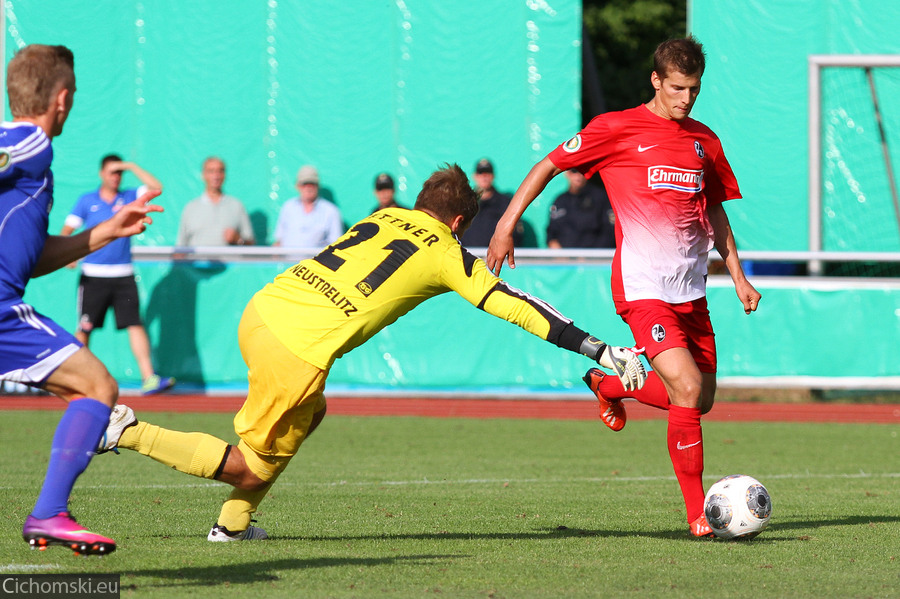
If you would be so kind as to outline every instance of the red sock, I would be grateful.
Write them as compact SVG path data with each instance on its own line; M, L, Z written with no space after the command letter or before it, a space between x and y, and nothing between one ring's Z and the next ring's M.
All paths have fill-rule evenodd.
M664 410L669 410L669 400L666 388L661 380L655 372L650 371L646 382L640 390L632 391L625 391L618 377L608 375L598 384L601 395L609 399L619 399L627 397L631 397L644 404Z
M685 501L688 523L692 522L702 514L705 494L702 486L703 456L702 431L700 422L701 412L699 408L687 408L673 405L669 407L667 442L670 456Z

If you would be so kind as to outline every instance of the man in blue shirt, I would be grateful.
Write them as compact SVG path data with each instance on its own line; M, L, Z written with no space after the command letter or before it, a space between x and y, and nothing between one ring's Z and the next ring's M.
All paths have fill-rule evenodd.
M86 256L81 263L82 275L79 282L78 299L79 323L75 337L87 347L93 329L103 327L107 310L113 308L118 330L127 329L131 349L139 368L142 382L142 394L147 395L165 391L174 385L174 379L157 375L152 364L150 343L139 313L139 299L132 260L130 238L120 238L101 249ZM124 162L119 155L109 154L101 160L99 176L102 184L97 190L83 195L79 198L66 219L61 234L69 235L82 228L90 228L110 218L126 204L131 203L148 190L162 190L162 185L154 176L133 162ZM131 171L142 184L139 188L120 189L123 171Z
M0 378L43 388L69 402L54 435L46 474L36 505L24 523L23 537L32 547L42 549L58 543L82 554L104 554L116 550L113 540L82 528L69 513L69 497L76 478L85 470L103 436L118 395L118 385L101 362L70 333L23 301L24 290L30 278L50 273L118 239L143 232L152 219L149 214L163 209L148 202L160 193L153 190L119 210L111 219L74 236L48 236L49 212L53 203L52 138L60 134L72 107L75 90L74 59L71 51L63 46L29 45L19 50L7 66L7 95L13 122L0 124Z
M286 201L280 211L274 232L275 246L306 248L322 248L332 243L344 233L343 223L341 213L335 204L319 196L319 176L316 168L307 164L298 170L296 186L300 195Z

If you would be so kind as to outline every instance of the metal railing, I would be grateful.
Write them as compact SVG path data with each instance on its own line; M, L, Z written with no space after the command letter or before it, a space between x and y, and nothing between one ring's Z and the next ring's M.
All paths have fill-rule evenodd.
M208 261L231 262L294 262L311 257L320 252L322 248L291 248L267 246L229 246L187 247L165 246L138 246L131 248L136 261ZM849 262L900 263L900 252L846 252L824 251L756 251L748 250L739 252L742 260L773 262ZM550 249L522 248L515 251L516 261L525 264L558 263L587 263L596 264L611 263L614 253L614 249ZM468 248L476 256L485 257L486 248ZM710 253L710 260L720 259L718 253L714 251Z

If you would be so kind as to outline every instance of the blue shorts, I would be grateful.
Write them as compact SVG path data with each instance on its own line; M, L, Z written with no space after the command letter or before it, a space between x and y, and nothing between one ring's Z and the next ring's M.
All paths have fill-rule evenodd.
M8 380L40 387L47 379L63 362L74 354L82 345L73 335L48 318L35 311L33 307L20 301L0 303L0 379Z

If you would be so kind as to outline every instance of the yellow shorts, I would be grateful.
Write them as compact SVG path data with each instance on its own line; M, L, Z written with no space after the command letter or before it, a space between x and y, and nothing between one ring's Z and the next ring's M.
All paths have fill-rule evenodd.
M326 409L324 389L328 371L319 369L294 355L275 337L259 315L252 300L246 306L239 325L238 337L241 353L248 368L249 394L234 420L235 431L252 450L264 456L294 456L307 436L314 414Z

